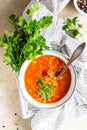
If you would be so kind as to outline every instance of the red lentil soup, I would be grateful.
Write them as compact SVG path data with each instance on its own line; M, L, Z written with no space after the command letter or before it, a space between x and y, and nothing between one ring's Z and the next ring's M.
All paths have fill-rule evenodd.
M51 55L42 55L42 56L35 58L28 66L25 72L24 78L25 86L28 92L31 96L33 98L37 101L45 104L48 103L54 103L58 101L64 97L68 91L70 87L71 81L71 74L69 69L67 69L65 73L61 76L59 80L56 79L56 76L65 65L64 61L63 61L59 58L55 56ZM45 83L50 85L52 86L51 93L47 101L44 100L41 95L38 94L38 92L40 88L37 84L38 78L39 78L43 79Z

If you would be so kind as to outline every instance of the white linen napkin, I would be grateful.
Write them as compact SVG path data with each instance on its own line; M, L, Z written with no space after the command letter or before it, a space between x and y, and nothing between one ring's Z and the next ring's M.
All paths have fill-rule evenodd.
M67 120L74 119L84 114L87 114L87 45L83 53L82 54L73 64L75 66L77 73L77 85L75 91L73 95L65 104L66 105L60 106L60 107L47 110L42 109L40 110L39 110L28 103L21 93L20 90L21 89L18 89L19 91L21 107L22 111L22 115L24 119L28 118L33 115L35 116L32 119L31 124L32 130L59 130L61 129L61 125L67 121ZM63 24L63 20L57 17L58 12L62 10L69 1L69 0L46 0L40 0L39 3L40 7L39 11L34 14L33 18L39 19L40 17L44 16L49 15L53 16L53 22L48 28L43 30L42 33L45 38L47 43L50 47L52 49L60 51L65 54L69 56L71 56L71 55L74 50L81 42L81 41L74 39L65 34L61 29L61 28ZM32 3L36 1L37 0L33 0L26 8L23 14L23 17L27 19L28 19L27 14L26 16L26 11L30 6Z

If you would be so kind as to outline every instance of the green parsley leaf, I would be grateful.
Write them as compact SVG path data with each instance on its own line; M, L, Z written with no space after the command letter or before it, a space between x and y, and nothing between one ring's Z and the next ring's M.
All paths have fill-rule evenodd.
M45 16L41 18L39 22L38 20L38 24L39 28L41 28L48 27L52 22L52 16Z
M38 79L37 83L40 88L43 88L44 83L43 79L39 78Z
M19 27L18 26L18 17L16 17L13 13L11 16L10 14L8 21L9 19L9 21L14 27L15 28Z
M19 18L18 25L20 26L24 26L26 24L26 20L21 16Z
M54 88L50 85L46 84L42 78L38 78L37 84L40 89L39 88L38 94L41 95L41 96L46 102L48 100L51 95L51 89Z
M44 100L47 101L48 99L46 91L45 92L42 88L38 93L40 95L41 95Z
M28 9L26 13L27 13L27 15L31 17L33 14L34 13L39 9L39 7L38 2L36 2L29 8L31 9Z
M83 36L82 35L81 30L83 26L81 23L80 25L77 19L77 17L72 18L74 19L69 19L68 17L66 24L62 26L62 30L66 31L64 32L68 32L72 31L73 32L73 36L76 38Z

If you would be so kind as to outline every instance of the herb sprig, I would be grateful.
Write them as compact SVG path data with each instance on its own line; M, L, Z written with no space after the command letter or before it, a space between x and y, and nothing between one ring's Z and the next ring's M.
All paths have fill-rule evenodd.
M5 59L4 60L7 64L11 66L11 68L17 72L19 72L21 66L26 59L30 60L34 59L37 55L41 55L42 53L42 49L49 49L49 48L46 44L46 39L42 36L41 31L41 29L49 26L52 22L52 16L43 16L40 20L32 19L34 12L38 11L39 7L39 6L38 2L35 2L27 11L27 15L29 16L29 20L24 19L22 16L18 17L17 17L14 15L9 16L9 22L13 25L14 29L14 31L8 31L8 29L5 33L5 35L0 37L0 46L4 48L5 56L4 54Z
M48 99L51 95L51 91L53 87L50 85L46 84L42 78L38 78L37 84L39 87L39 89L38 94L41 95L41 96L46 102Z
M68 32L72 31L73 32L73 36L76 38L83 36L82 35L81 30L83 26L83 25L79 23L77 17L75 17L71 19L68 18L65 25L63 25L62 30L66 31L64 32Z

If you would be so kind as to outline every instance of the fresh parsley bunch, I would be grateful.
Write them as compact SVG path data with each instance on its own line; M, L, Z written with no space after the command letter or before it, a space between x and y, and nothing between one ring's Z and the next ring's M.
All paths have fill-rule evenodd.
M14 31L6 31L5 35L0 37L0 46L4 48L5 56L5 57L4 61L11 66L11 68L17 72L19 72L21 66L25 59L26 61L26 59L30 60L34 59L36 56L42 54L42 49L49 49L49 48L46 44L46 39L42 36L41 31L41 29L49 26L52 22L52 16L46 16L42 17L39 21L35 19L33 21L32 16L34 13L34 12L38 11L39 7L39 6L38 2L35 2L26 12L29 17L29 20L25 20L22 16L18 17L17 17L14 15L9 16L9 22L13 25L14 29Z
M69 32L69 34L71 30L72 31L73 37L76 38L83 36L82 35L81 30L83 26L83 25L79 23L77 17L75 17L71 19L68 18L66 23L67 24L63 25L62 29L66 32Z

